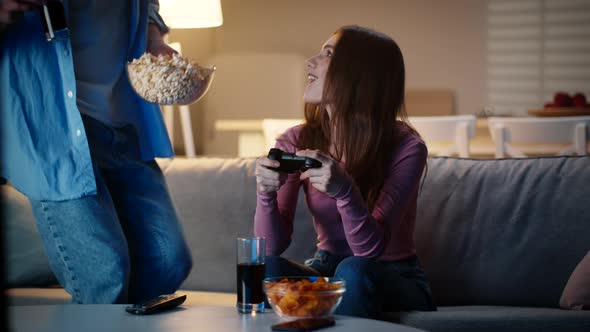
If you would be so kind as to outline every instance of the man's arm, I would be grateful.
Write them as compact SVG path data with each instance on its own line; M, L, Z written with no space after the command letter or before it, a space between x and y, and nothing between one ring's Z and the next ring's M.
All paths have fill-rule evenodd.
M162 35L163 35L169 32L169 28L165 23L163 19L159 14L159 1L157 0L149 0L148 11L148 22L153 25L154 25L160 30L161 34Z
M165 43L163 39L164 35L169 32L169 29L159 14L159 0L149 0L148 14L148 18L147 47L147 52L148 52L154 55L171 55L177 52Z

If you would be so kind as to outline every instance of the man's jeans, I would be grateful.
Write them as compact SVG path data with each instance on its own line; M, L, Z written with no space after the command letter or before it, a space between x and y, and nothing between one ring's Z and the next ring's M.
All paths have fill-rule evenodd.
M307 276L318 275L328 277L334 276L344 279L346 283L346 289L341 302L335 313L337 314L379 319L382 313L392 311L419 310L428 311L436 309L432 299L430 288L416 256L399 261L383 262L369 258L352 256L340 256L331 254L323 250L318 250L313 258L306 260L305 266L278 256L266 256L266 277L287 276Z
M163 294L175 292L191 271L192 261L162 173L155 161L140 161L137 136L133 127L111 128L87 116L83 116L92 156L98 194L77 199L64 201L31 201L37 223L52 269L61 285L72 295L74 303L133 303Z

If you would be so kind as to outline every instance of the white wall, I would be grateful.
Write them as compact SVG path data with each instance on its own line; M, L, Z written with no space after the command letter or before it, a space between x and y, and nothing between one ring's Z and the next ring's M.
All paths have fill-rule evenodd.
M399 44L405 57L408 88L449 88L455 92L458 114L473 114L485 107L486 57L485 41L486 33L486 0L450 0L446 1L428 0L403 1L399 0L242 0L222 0L224 23L221 27L209 29L171 31L170 41L180 41L183 45L184 54L206 65L215 54L233 54L273 52L298 54L306 58L312 56L332 33L342 25L357 24L376 29L392 36ZM194 122L198 135L197 144L198 152L233 154L235 150L212 150L205 147L220 138L212 131L212 124L204 114L203 106L198 103L191 106ZM235 136L222 137L230 145L235 145ZM257 114L248 114L248 118L254 118ZM304 76L304 66L302 62L301 67Z

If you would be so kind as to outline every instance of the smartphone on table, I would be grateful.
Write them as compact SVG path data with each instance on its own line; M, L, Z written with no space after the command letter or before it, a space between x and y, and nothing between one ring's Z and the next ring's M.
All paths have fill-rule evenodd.
M169 310L182 304L186 300L187 296L178 294L164 294L149 300L127 306L125 309L128 313L139 315L147 315L161 312Z
M296 332L311 331L335 325L335 320L332 318L305 318L279 323L271 326L271 331L279 331Z

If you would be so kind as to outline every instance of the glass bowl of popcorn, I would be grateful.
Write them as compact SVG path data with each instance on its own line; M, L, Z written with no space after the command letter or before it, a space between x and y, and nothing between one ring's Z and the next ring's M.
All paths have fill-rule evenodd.
M185 105L193 103L199 100L208 90L213 80L215 71L215 67L202 67L190 59L175 53L171 55L161 55L155 56L149 53L144 53L141 57L132 61L127 64L127 72L131 85L137 94L145 100L149 102L165 105Z
M323 317L331 315L340 303L344 292L346 291L345 282L342 278L314 277L275 277L263 279L263 288L265 292L269 303L276 314L283 318L289 319L300 318L312 318Z

